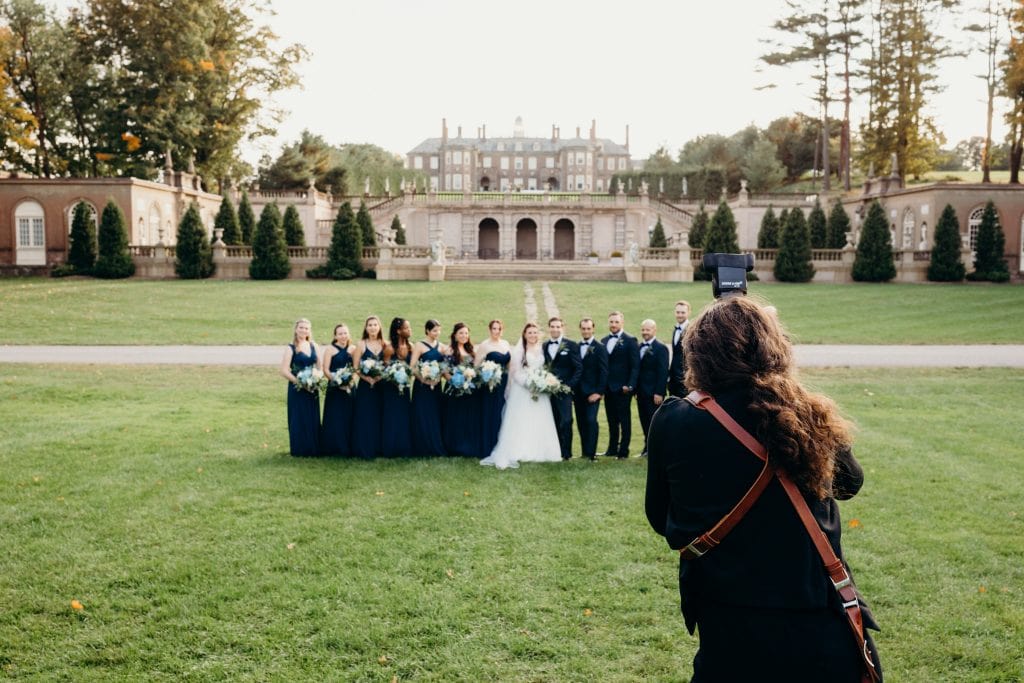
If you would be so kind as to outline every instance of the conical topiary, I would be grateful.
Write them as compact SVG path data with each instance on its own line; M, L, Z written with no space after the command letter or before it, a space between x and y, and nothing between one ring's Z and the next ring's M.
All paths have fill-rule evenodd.
M688 236L688 244L693 249L703 249L706 236L708 221L708 216L702 203L693 219Z
M333 279L350 279L359 275L361 271L362 243L362 236L349 202L345 202L340 208L332 228L332 239L328 254L328 260L325 267L327 276Z
M759 249L776 249L779 245L779 219L775 214L770 204L762 218L757 239L757 245Z
M709 223L704 246L705 253L739 253L739 249L735 219L732 212L727 203L723 199L718 206Z
M283 279L288 276L290 269L286 244L284 239L281 216L276 203L270 203L265 206L262 212L253 237L253 256L250 266L250 278L257 280L270 280Z
M837 199L829 215L827 227L827 248L837 249L841 249L845 247L847 243L847 234L850 229L850 220L848 215L841 202Z
M975 243L975 250L974 271L967 276L970 280L986 280L994 282L1007 282L1009 278L1008 266L1004 257L1005 239L993 202L989 200L984 208Z
M653 248L667 248L667 240L661 220L659 216L651 234L650 239L649 246Z
M362 242L362 246L376 246L376 237L375 230L372 219L366 206L365 202L361 201L360 206L356 215L356 222L360 229Z
M124 215L120 208L111 198L103 209L98 235L98 257L92 272L96 277L112 279L129 277L134 273L135 267L131 259Z
M891 236L884 209L876 199L869 208L859 236L852 272L852 276L855 281L870 282L885 282L895 277L896 271L893 255Z
M197 205L193 202L186 211L178 227L175 255L175 272L181 279L198 279L210 277L214 271L214 266L211 246L205 229L202 223Z
M254 213L250 202L247 193L243 190L238 209L238 221L241 234L242 243L248 245L253 243L256 221Z
M69 241L68 265L72 266L74 273L86 275L91 273L97 258L97 239L95 225L94 213L90 206L83 201L75 205Z
M934 243L931 253L931 258L927 273L927 280L945 282L958 282L964 279L966 270L961 258L961 238L959 222L952 206L947 204L939 218L934 235Z
M221 230L221 240L225 245L232 246L242 244L242 234L237 215L231 202L226 195L224 196L215 219L214 227Z
M294 205L289 205L284 212L283 221L283 226L286 244L289 246L305 246L305 242L304 229L298 212Z
M782 228L779 248L773 268L774 275L777 280L785 282L809 282L813 277L815 272L811 260L811 251L810 232L801 209L795 208L788 215L787 223Z
M397 213L392 220L391 228L394 232L395 243L399 245L406 245L407 239L404 227L399 219Z
M827 245L827 219L819 201L816 199L813 207L807 218L807 223L810 236L810 244L812 249L824 249Z

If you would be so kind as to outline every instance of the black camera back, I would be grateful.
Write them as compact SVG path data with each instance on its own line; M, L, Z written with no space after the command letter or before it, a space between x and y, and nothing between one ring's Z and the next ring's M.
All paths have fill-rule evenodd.
M703 257L703 268L712 273L712 285L714 298L718 298L728 295L745 295L747 291L747 282L746 273L752 271L754 266L754 258L752 254L707 253Z

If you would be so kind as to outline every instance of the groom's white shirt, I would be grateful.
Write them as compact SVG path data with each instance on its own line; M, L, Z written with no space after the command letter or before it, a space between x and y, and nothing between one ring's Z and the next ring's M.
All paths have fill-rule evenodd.
M545 344L546 354L550 360L554 360L556 353L557 355L558 346L562 341L562 337L555 339L553 338L548 340Z

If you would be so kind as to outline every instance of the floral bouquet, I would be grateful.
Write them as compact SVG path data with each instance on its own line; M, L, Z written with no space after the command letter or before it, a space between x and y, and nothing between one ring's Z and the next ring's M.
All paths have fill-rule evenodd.
M365 358L360 361L359 366L359 372L369 378L374 378L374 379L382 377L384 373L384 368L378 360L370 358Z
M426 383L437 382L441 379L443 374L448 370L448 364L443 362L435 361L424 361L420 360L417 365L416 375L421 381Z
M307 391L314 394L318 394L321 388L321 385L324 378L322 371L316 367L312 365L302 368L296 375L296 386L301 390Z
M351 365L345 365L333 373L330 378L330 386L334 387L349 393L353 390L358 382L359 377Z
M484 361L479 368L480 375L483 385L493 392L496 387L500 386L503 375L503 370L501 365L493 361Z
M527 374L525 386L530 391L531 397L534 401L538 401L541 394L554 395L571 393L570 387L564 384L554 375L542 366L532 370Z
M453 396L461 396L470 394L478 385L478 377L477 370L470 364L453 365L450 369L450 376L446 388L448 393Z
M387 365L384 370L383 377L386 381L393 383L400 392L410 390L413 374L411 368L405 361L396 360Z

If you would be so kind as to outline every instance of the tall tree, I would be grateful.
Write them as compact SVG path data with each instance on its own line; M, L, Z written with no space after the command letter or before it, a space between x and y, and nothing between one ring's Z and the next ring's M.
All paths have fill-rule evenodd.
M352 279L361 273L362 241L361 231L356 221L350 203L346 201L341 206L332 227L332 238L328 253L328 259L325 267L327 276L333 279Z
M250 277L255 280L275 280L287 278L290 270L287 248L284 237L281 214L276 204L272 202L264 206L253 239L253 256L250 266Z
M230 199L225 195L222 200L221 204L215 219L215 223L214 227L221 230L221 239L227 246L239 245L243 243L241 230L239 224L238 218Z
M840 200L837 199L833 206L828 218L826 247L833 249L841 249L845 247L847 242L847 234L850 229L850 219Z
M737 235L735 218L726 201L721 201L711 218L708 228L704 246L705 253L740 253Z
M90 274L96 262L97 254L95 219L95 214L92 208L85 202L78 202L73 212L73 217L69 240L68 264L73 267L75 272L83 275Z
M376 246L376 234L372 219L364 201L361 201L356 217L356 222L360 229L362 242L363 246Z
M927 273L928 281L959 282L965 278L965 267L961 259L961 241L960 226L955 211L951 205L947 203L936 225L934 236L934 244Z
M896 275L890 231L883 207L876 199L870 205L858 238L854 263L852 269L852 277L855 281L866 282L885 282L891 280Z
M855 51L864 43L864 34L862 28L864 18L863 7L868 0L839 0L836 4L837 11L835 21L836 28L832 36L836 52L842 61L842 69L838 75L843 79L843 116L840 128L839 165L845 191L850 191L852 168L850 111L852 102L852 92L853 62Z
M1008 132L1010 183L1019 185L1019 177L1022 159L1024 155L1024 3L1016 2L1008 14L1008 21L1010 32L1010 37L1005 58L1001 65L1003 80L1001 94L1009 100L1010 105L1004 116L1009 128Z
M98 257L92 272L95 276L109 279L126 278L134 274L135 268L129 250L129 243L124 214L116 202L110 198L103 210L98 233Z
M242 244L252 244L256 225L255 215L248 197L247 192L243 191L240 200L238 210L238 218L241 235Z
M757 245L759 249L774 249L779 247L779 219L775 214L772 206L769 205L763 216L761 221L757 239Z
M776 279L783 282L809 282L813 277L815 271L811 261L811 238L809 229L802 210L797 208L790 211L787 222L782 228L779 249L774 263L773 272Z
M305 241L304 230L301 219L297 210L293 204L287 206L283 218L283 229L287 246L305 246Z
M342 163L342 155L340 150L332 146L320 135L315 135L307 130L303 130L298 141L283 148L279 156L275 159L264 158L260 163L259 176L260 186L265 189L288 189L307 188L311 180L317 189L339 195L344 194L346 189L346 170Z
M827 247L827 219L825 214L818 199L816 199L814 206L807 218L807 225L809 233L811 248L818 249L822 249Z
M786 171L778 159L777 154L777 147L769 139L761 137L757 140L746 150L741 163L741 168L752 192L765 192L778 186L785 177Z
M982 214L981 223L978 229L975 245L974 271L966 276L971 280L986 280L994 282L1005 282L1009 280L1009 273L1007 263L1004 257L1005 239L994 204L990 199L986 204Z
M208 236L202 222L196 202L191 202L178 227L175 254L175 272L181 279L200 279L210 277L214 271L214 266L211 247Z
M991 174L992 130L995 98L997 94L1000 39L1000 25L1006 12L999 0L986 0L984 7L980 8L981 22L967 25L964 30L977 35L980 48L986 58L986 73L978 75L985 81L987 99L986 118L986 134L981 157L982 183L991 183Z

